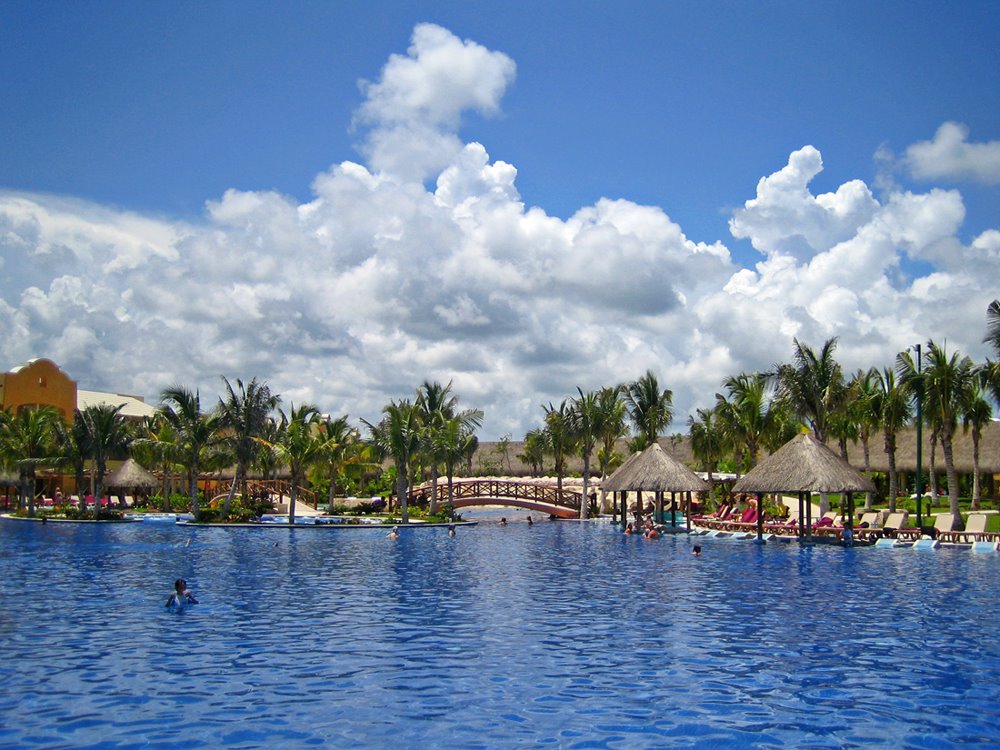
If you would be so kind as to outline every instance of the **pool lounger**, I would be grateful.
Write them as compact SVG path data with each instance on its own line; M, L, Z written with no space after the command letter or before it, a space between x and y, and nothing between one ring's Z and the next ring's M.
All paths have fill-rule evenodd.
M936 539L921 539L914 542L912 546L913 550L922 550L931 549L931 550L939 548L942 544Z
M1000 551L1000 542L992 541L977 541L972 544L971 552L995 552Z
M899 546L904 546L897 539L889 538L880 538L875 544L875 548L893 548Z

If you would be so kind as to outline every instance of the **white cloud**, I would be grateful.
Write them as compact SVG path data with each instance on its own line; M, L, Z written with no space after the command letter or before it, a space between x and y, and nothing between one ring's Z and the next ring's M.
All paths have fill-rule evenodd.
M969 128L963 124L955 122L945 122L939 127L932 141L922 141L909 146L906 151L905 163L915 178L925 180L972 180L991 185L1000 184L1000 141L991 141L983 143L968 143Z
M898 350L932 336L974 355L981 351L985 307L996 294L991 282L1000 276L1000 229L988 229L966 246L958 237L965 210L958 191L934 189L921 193L892 190L879 202L862 181L850 180L833 192L814 195L808 187L823 167L820 152L809 145L795 152L732 217L731 230L763 253L755 268L739 268L722 242L694 242L662 208L604 198L563 220L521 202L515 165L491 159L484 144L462 143L457 131L463 111L495 112L515 70L510 59L433 26L420 26L408 55L391 57L358 113L370 129L367 164L343 161L314 178L312 199L303 203L273 192L230 190L208 204L200 223L151 218L61 197L0 193L0 361L11 367L32 356L51 356L84 385L155 395L172 382L200 388L207 399L219 391L219 377L260 377L297 403L308 399L327 412L375 419L388 399L409 396L423 379L453 380L465 404L486 410L485 437L522 433L542 419L540 405L654 370L675 393L679 431L692 408L711 404L723 376L788 359L793 335L817 345L833 334L842 337L838 353L847 367L888 364ZM927 275L909 279L901 267L904 256L926 263Z

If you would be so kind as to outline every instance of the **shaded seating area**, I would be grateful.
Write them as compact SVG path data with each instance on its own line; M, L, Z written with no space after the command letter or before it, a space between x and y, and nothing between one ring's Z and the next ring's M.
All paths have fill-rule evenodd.
M757 494L756 508L763 508L764 494L773 493L795 494L798 499L797 523L791 524L765 524L763 514L758 513L755 520L758 541L763 541L764 532L777 533L794 530L796 536L805 542L812 539L816 526L812 519L812 493L841 493L846 499L846 518L854 517L853 493L875 491L871 481L859 473L838 455L810 434L800 434L762 461L734 485L734 491ZM845 527L834 526L832 517L829 523L830 533L843 534Z
M676 508L680 507L683 511L688 531L691 524L691 495L695 492L707 492L710 488L707 482L699 477L686 466L665 452L659 444L655 443L641 452L634 454L613 474L604 481L603 486L606 491L617 493L621 524L624 529L627 523L628 493L636 492L637 509L643 509L642 492L655 492L654 516L663 519L664 493L670 493L670 527L677 528ZM684 496L684 504L680 505L677 498L678 492Z

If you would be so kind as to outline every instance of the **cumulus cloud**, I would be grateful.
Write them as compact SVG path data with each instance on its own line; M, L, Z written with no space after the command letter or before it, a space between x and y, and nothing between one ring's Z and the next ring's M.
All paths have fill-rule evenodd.
M983 143L968 142L969 130L963 123L945 122L939 127L932 141L921 141L908 147L905 156L905 163L914 177L923 180L935 180L942 179L956 181L971 180L991 185L1000 184L1000 141L991 141Z
M375 419L388 399L410 396L423 379L452 381L465 404L486 410L485 437L521 433L540 422L542 404L654 370L673 391L679 416L711 403L724 376L788 358L793 335L817 345L833 334L842 337L838 352L846 367L888 364L897 351L931 336L976 355L987 305L997 292L988 283L1000 275L1000 231L990 228L966 246L957 237L965 215L961 194L954 190L891 191L878 201L859 179L817 196L808 186L823 168L820 151L808 145L792 153L731 218L733 236L747 238L762 256L752 269L737 266L723 242L691 240L661 207L604 198L563 220L521 201L515 165L492 160L485 145L460 141L462 112L495 113L515 71L510 59L434 26L421 25L406 56L392 56L357 112L368 133L365 164L343 160L313 179L311 199L304 203L274 192L230 190L207 202L204 217L195 223L148 217L57 196L0 193L0 358L10 367L32 356L52 356L85 386L155 395L176 381L218 394L220 376L264 379L289 399L314 402L325 412ZM931 270L913 279L904 268L906 257Z

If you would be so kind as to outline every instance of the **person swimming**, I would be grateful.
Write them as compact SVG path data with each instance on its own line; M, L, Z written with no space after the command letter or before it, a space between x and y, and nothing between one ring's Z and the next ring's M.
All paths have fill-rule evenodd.
M695 556L701 556L702 552L702 549L700 545L694 545L693 547L692 554Z
M394 526L390 531L387 536L388 538L393 539L399 539L398 527Z
M189 604L195 604L199 603L193 594L188 590L186 581L182 578L178 578L175 582L174 587L175 590L170 594L166 602L165 606L169 608L175 608L179 609Z
M507 522L506 517L501 517L499 524L501 526L507 526Z
M456 536L456 531L454 526L453 525L449 525L448 530L448 534L451 538Z

